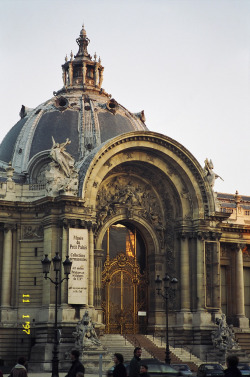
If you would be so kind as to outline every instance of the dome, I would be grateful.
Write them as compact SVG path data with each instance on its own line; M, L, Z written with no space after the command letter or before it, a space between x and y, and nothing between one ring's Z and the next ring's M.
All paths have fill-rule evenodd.
M76 162L82 161L98 146L110 139L126 132L147 130L145 124L144 111L133 114L122 106L101 87L103 79L103 68L100 58L97 62L96 54L93 60L87 50L89 40L83 27L77 40L79 50L76 56L71 53L70 60L66 57L65 62L62 66L63 74L63 88L56 92L52 98L33 109L22 106L20 113L21 118L7 134L0 145L0 167L5 168L10 160L15 173L26 174L32 160L51 150L54 142L63 143L67 139L71 140L67 147L67 152L72 155Z

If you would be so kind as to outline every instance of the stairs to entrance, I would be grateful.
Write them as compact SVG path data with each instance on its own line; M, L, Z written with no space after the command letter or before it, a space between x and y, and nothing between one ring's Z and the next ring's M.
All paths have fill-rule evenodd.
M142 348L142 359L151 358L156 358L164 363L165 359L165 344L162 344L161 338L156 338L151 335L131 334L127 334L123 336L119 334L104 334L100 339L102 344L108 351L112 355L117 352L122 354L124 358L124 362L128 362L132 359L133 355L134 348L138 346ZM188 364L192 371L197 371L198 366L203 362L198 358L186 350L182 348L176 348L170 347L171 355L171 363L183 363Z
M142 358L148 358L145 355L145 350L153 357L163 362L165 361L165 344L163 345L160 338L156 338L151 335L143 335L138 334L134 335L126 335L127 339L136 346L140 346L143 349ZM170 354L171 359L171 363L183 363L188 364L191 370L197 371L198 367L202 362L200 359L193 355L189 352L182 348L174 348L170 346L171 356Z
M122 354L124 358L124 362L130 362L133 356L133 352L135 347L139 345L138 344L134 345L134 342L131 343L128 339L119 334L104 334L100 339L100 340L102 344L108 351L111 355L112 355L117 352ZM151 358L152 356L151 354L146 351L143 350L143 358ZM130 336L135 337L135 334Z
M242 350L244 350L245 351L247 355L250 355L250 333L248 332L236 332L235 330L235 337Z

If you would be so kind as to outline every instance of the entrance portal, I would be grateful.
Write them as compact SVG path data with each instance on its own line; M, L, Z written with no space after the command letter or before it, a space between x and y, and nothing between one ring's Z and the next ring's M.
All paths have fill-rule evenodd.
M147 290L146 267L146 255L144 242L135 227L121 224L117 224L110 227L106 234L104 242L106 245L106 259L104 263L104 268L102 276L103 290L103 300L102 305L104 316L104 322L106 326L106 333L135 333L145 330L147 322Z

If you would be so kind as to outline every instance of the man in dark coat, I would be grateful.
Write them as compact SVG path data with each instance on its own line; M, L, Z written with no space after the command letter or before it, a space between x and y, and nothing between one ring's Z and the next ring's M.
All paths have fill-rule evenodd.
M80 354L78 350L72 350L71 353L71 358L72 362L71 369L70 367L68 374L64 377L76 377L77 372L82 372L84 375L85 369L83 365L79 360L79 358Z
M140 373L140 365L142 350L140 347L136 347L134 350L134 356L130 362L129 376L132 377L139 377Z
M228 377L238 377L242 376L241 371L237 368L239 361L238 357L233 355L229 356L228 356L226 360L228 368L224 371L225 376Z

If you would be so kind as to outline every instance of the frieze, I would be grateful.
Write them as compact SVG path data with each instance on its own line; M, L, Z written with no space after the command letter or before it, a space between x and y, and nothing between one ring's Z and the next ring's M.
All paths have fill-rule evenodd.
M23 233L23 239L38 239L43 237L43 228L40 224L39 226L24 226Z
M218 232L208 231L197 231L197 232L193 234L200 240L217 241L219 241L221 237L222 233Z

